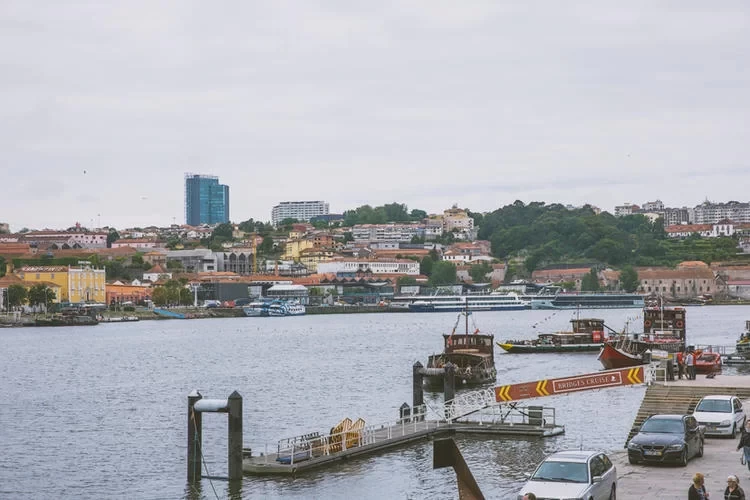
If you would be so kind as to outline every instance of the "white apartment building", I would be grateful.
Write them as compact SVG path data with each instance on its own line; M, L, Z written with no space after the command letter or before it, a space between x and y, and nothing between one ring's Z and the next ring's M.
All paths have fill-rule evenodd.
M317 264L317 272L320 274L332 273L337 274L346 273L369 272L376 274L395 274L416 275L420 275L420 263L409 259L382 259L378 260L364 259L336 259L326 262L321 262Z
M714 224L726 219L730 220L736 223L746 223L750 222L750 203L742 203L735 201L730 201L726 203L712 203L707 201L702 204L694 207L694 224Z
M656 201L644 203L641 208L644 212L660 212L664 210L664 205L662 201L657 199Z
M311 218L322 215L327 215L330 213L329 208L329 203L322 201L288 201L280 203L272 208L271 220L274 226L278 226L281 221L291 218L301 221L310 221Z
M416 224L360 224L352 227L352 236L355 242L361 243L368 242L382 242L387 241L410 242L414 236L422 237L425 233L424 226Z

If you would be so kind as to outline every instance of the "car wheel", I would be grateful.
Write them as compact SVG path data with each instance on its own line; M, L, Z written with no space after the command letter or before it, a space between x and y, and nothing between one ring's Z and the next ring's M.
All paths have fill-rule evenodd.
M688 458L687 447L686 447L681 454L680 459L678 463L682 466L687 466L688 460Z
M610 497L609 495L609 500L616 500L616 486L617 485L613 484L611 490Z
M699 444L699 447L696 456L699 457L703 457L704 451L704 442L702 439Z
M638 460L635 459L631 457L628 458L629 463L635 465L639 463Z

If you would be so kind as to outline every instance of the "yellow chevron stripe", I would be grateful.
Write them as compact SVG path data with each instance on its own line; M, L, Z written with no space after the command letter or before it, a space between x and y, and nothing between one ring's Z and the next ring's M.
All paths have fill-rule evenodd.
M501 386L498 392L498 396L501 400L506 401L510 400L510 398L508 394L510 387L509 385Z
M546 389L548 382L546 379L542 381L541 389L545 396L547 396L549 395L549 391Z

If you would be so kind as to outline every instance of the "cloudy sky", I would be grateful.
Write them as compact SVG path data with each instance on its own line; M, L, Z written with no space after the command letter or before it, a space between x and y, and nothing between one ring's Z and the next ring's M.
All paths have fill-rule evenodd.
M750 4L746 0L612 1L363 2L355 1L136 1L120 2L4 0L0 6L0 161L0 222L10 222L11 229L101 225L121 227L184 222L184 173L216 174L230 188L232 220L269 220L272 206L283 200L326 199L335 214L365 204L403 203L434 213L455 204L476 211L491 211L515 200L593 204L611 212L616 204L660 199L669 206L693 206L706 199L750 201L750 122Z

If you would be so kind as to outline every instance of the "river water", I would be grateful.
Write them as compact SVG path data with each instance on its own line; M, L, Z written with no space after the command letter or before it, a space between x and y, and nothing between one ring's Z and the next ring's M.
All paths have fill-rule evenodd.
M458 497L453 469L432 470L432 445L428 441L370 457L354 459L331 468L282 479L245 477L239 491L230 491L227 481L204 479L196 489L186 485L187 393L197 388L205 397L223 399L236 389L243 397L244 445L258 451L284 437L329 429L345 417L365 419L368 425L396 420L400 404L412 401L412 365L442 348L442 333L449 333L457 317L454 313L323 315L282 318L242 318L154 321L81 327L0 329L0 378L3 390L0 399L0 498L154 498L301 498L421 499ZM564 435L547 439L507 437L484 438L458 437L456 441L486 498L514 498L528 471L549 452L573 448L621 450L645 390L641 387L626 387L550 397L533 402L556 408L558 423L566 426ZM496 348L498 383L511 383L600 371L596 353L509 355ZM496 340L532 338L540 333L566 329L575 311L476 312L472 319L484 333L495 333ZM698 344L733 345L750 315L749 306L690 307L687 312L688 342ZM204 418L204 455L210 476L226 476L226 416L208 413ZM581 317L601 317L614 329L641 322L638 309L580 311ZM427 395L430 402L440 402L441 395ZM743 370L726 367L725 374Z

